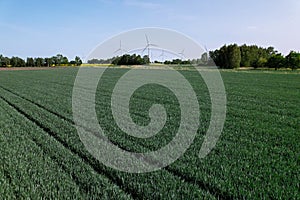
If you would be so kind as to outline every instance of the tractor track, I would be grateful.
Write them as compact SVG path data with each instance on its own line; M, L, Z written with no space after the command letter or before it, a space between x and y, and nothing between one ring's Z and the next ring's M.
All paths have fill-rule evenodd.
M202 190L208 191L210 194L218 199L232 199L236 198L220 189L209 184L189 176L181 173L174 169L169 166L163 169L163 170L184 181L192 185L196 185ZM12 106L13 108L21 111L20 113L42 129L48 134L63 145L66 148L73 152L72 153L77 155L90 165L96 172L105 176L115 183L115 178L111 175L107 173L103 174L103 171L98 169L98 167L95 167L87 156L79 152L73 148L60 138L57 135L57 134L50 129L46 127L41 123L34 119L29 115L13 105ZM69 123L75 127L74 121L64 116L49 109L44 106L29 99L0 85L0 87L4 90L36 106ZM139 199L143 198L135 194L135 192L129 189L125 189L120 180L115 184L119 187L127 194L131 195L135 199ZM130 150L121 146L117 143L109 141L123 150L127 151ZM148 160L144 160L150 164L157 164ZM86 126L81 128L83 128L91 133ZM13 104L9 102L4 99L8 104ZM141 144L143 147L145 146Z

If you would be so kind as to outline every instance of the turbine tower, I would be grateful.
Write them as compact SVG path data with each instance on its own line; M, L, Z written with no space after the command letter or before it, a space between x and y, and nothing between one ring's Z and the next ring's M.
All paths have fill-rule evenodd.
M208 50L206 46L203 47L205 47L206 55L206 62L210 61L209 60L209 54Z
M146 41L146 45L142 52L143 53L146 51L144 50L148 50L148 57L150 61L150 48L151 46L156 47L158 46L155 44L150 43L149 39L146 33L145 35Z
M163 58L162 59L161 62L163 63L165 56L165 51L163 49L162 52L159 57Z

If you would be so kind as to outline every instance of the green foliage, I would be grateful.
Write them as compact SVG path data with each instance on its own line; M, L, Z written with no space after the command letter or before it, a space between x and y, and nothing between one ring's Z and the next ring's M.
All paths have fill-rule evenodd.
M227 55L228 55L227 59L228 61L227 68L233 67L234 68L239 68L240 66L241 60L241 56L240 47L239 49L238 45L234 44L235 45L229 45L227 50Z
M45 58L44 62L45 60L45 66L47 67L51 67L52 66L54 61L53 60L52 58Z
M211 52L210 51L210 55L211 59L213 59L216 65L222 68L229 69L236 68L240 67L241 59L241 52L239 47L235 44L231 45L228 45L230 46L225 45L218 50Z
M275 68L276 71L278 68L282 68L286 66L287 62L286 64L286 60L285 58L282 54L278 53L280 54L275 54L270 57L267 63L267 66L270 68Z
M263 57L261 57L257 60L256 61L253 65L255 68L261 68L266 67L266 65L268 61L268 59Z
M88 59L88 64L108 64L106 65L112 64L112 62L118 57L112 57L114 58L104 59L94 59L96 58L89 60Z
M142 65L150 63L149 57L145 55L143 58L139 55L134 54L132 55L126 54L119 57L114 58L114 60L112 62L113 65Z
M31 58L28 57L26 61L26 65L27 67L31 67L34 66L34 60L35 59Z
M260 67L264 67L270 57L276 53L276 52L273 47L263 48L256 45L252 45L248 46L245 44L240 47L241 51L241 58L242 58L241 62L241 66L244 67L254 67L256 68Z
M29 57L26 59L26 63L22 58L16 57L9 58L7 57L3 57L1 54L0 57L0 67L46 67L59 66L63 66L74 65L79 66L82 64L82 60L77 56L75 57L75 61L69 61L67 57L60 54L56 55L58 56L54 56L50 58L40 58L42 57L34 58Z
M286 60L287 66L288 67L294 70L298 68L300 68L300 53L299 53L292 51L286 56Z
M75 58L75 62L77 66L80 66L82 63L82 59L81 61L80 57L76 56Z
M164 64L169 65L186 65L191 64L191 61L189 60L173 59L172 61L168 61L168 60L164 62Z
M25 61L22 59L18 57L13 57L10 59L10 63L12 67L25 67L26 65Z
M266 67L268 61L271 57L277 53L277 51L275 51L273 47L263 48L256 45L251 45L249 46L245 44L239 47L238 51L238 46L234 44L235 45L228 45L230 46L225 45L218 50L212 51L210 53L210 59L212 59L216 64L218 66L221 68L227 68L250 67L258 68L262 67Z
M0 55L0 67L8 67L10 64L10 59L7 57L3 57L3 55Z
M44 66L44 59L42 58L35 58L34 61L34 66L36 67L40 67Z

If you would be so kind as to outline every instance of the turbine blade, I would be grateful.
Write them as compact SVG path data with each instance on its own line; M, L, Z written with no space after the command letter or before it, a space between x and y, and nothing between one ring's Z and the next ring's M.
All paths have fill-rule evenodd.
M148 46L148 45L143 49L142 53L143 53L147 50Z
M147 45L149 45L149 40L147 34L145 34L146 40L147 41Z
M115 51L113 52L116 53L120 51L120 49L119 49Z
M158 47L158 45L154 44L149 44L149 46L153 46Z

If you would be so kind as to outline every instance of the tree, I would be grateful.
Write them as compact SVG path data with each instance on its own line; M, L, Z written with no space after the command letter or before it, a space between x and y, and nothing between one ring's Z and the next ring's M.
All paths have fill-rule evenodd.
M13 57L10 59L10 63L12 67L25 67L26 65L25 61L22 59L18 57Z
M140 65L147 64L147 62L149 62L148 56L144 56L143 58L139 55L134 54L132 55L126 54L120 57L116 57L112 60L112 64L115 65Z
M40 67L44 66L44 59L42 58L34 58L35 67Z
M214 51L210 51L209 54L209 64L214 62L212 62L212 60L214 61L216 65L222 68L237 68L238 64L240 59L240 65L239 67L255 67L253 68L261 67L265 67L269 58L277 53L278 52L274 50L274 47L263 48L256 45L251 45L249 46L245 44L241 46L239 46L235 44L227 46L227 45L222 46L221 48Z
M34 60L35 59L31 58L28 57L26 61L26 66L29 67L34 67Z
M64 56L63 56L60 61L60 64L63 65L68 65L69 63L68 58Z
M254 52L256 48L254 46L250 46L250 47L245 44L240 47L241 55L241 66L244 67L251 67L252 65L253 60L255 60L255 54Z
M300 53L294 52L296 51L291 51L286 57L286 61L287 67L292 68L290 69L294 70L298 68L300 68Z
M56 59L58 67L59 66L63 63L63 55L61 54L57 54Z
M52 61L52 65L57 66L59 62L57 57L56 56L52 56L51 59Z
M54 63L53 64L53 59L51 58L46 58L44 59L45 63L44 61L46 67L51 67Z
M263 57L260 57L254 64L254 68L260 68L265 67L268 61L268 59Z
M0 67L8 67L10 64L10 58L6 57L3 57L1 54L2 57L0 63Z
M80 57L76 56L75 59L75 63L78 67L79 66L82 64L82 59L81 61Z
M239 46L236 44L235 44L227 46L227 45L222 46L219 50L216 50L212 52L210 52L210 57L214 60L215 64L221 68L225 68L229 69L236 68L240 67L241 61L241 52Z
M143 64L149 64L150 63L150 59L148 55L144 55L143 58Z
M3 55L0 54L0 67L3 67L3 62L4 58Z
M267 63L267 66L270 68L275 68L275 70L278 70L276 69L281 68L285 66L286 64L286 60L284 56L282 54L278 53L279 54L272 55L269 59Z
M236 44L232 44L234 45L229 45L227 49L227 59L228 63L227 64L227 68L239 68L241 63L241 52L239 46Z

